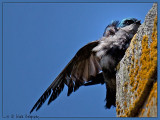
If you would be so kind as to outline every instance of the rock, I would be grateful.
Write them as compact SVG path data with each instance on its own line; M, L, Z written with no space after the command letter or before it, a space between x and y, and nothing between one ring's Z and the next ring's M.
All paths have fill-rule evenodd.
M117 117L156 117L157 115L157 5L155 2L152 7L149 11L145 18L144 22L139 28L136 35L135 35L131 41L130 45L125 54L122 60L120 61L119 66L120 66L118 71L117 69L116 80L116 84L117 89L116 98L116 105Z

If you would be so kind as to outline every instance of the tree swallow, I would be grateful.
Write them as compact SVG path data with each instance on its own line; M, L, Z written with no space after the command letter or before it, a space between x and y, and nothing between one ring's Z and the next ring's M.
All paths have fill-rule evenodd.
M62 91L65 85L69 86L68 87L68 96L74 91L76 91L81 85L85 86L97 84L106 84L106 90L107 88L106 97L106 108L110 108L112 105L115 106L116 98L116 67L117 65L123 57L125 53L125 52L129 45L131 40L136 33L138 29L141 24L140 21L134 18L127 18L120 21L122 22L117 21L113 21L112 23L107 26L101 39L91 42L86 45L79 50L67 65L62 71L56 78L43 94L36 103L31 110L30 113L35 109L38 110L46 100L50 95L50 98L47 104L49 104L59 96L59 95Z

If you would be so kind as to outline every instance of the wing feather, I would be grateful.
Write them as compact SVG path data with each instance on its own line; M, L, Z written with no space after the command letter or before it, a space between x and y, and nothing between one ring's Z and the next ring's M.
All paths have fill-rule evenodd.
M86 82L87 82L89 77L88 66L88 60L89 59L85 60L85 65L83 69L82 80Z
M95 41L86 45L80 49L68 64L63 70L52 83L43 94L36 103L31 110L30 113L35 109L36 109L36 111L40 108L49 96L50 96L48 103L49 104L59 96L63 89L65 84L68 86L68 97L73 91L73 90L75 91L82 85L86 82L90 81L90 78L97 75L101 70L101 68L99 64L99 60L98 59L92 51L92 49L98 45L99 43L99 41ZM51 97L50 95L51 93Z

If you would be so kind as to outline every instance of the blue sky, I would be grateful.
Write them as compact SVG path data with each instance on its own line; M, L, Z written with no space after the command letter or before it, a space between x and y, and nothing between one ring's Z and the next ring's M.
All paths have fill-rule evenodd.
M80 48L89 42L99 39L102 35L106 26L113 20L121 20L127 17L135 17L143 22L147 13L152 6L152 3L4 3L3 6L3 116L12 115L10 114L16 115L17 114L22 115L29 114L29 112L35 103L56 77ZM35 111L30 115L37 115L41 117L116 117L116 108L108 109L104 109L106 92L105 85L95 85L97 86L82 87L74 93L72 93L70 97L67 97L67 87L65 87L63 91L57 99L48 106L47 102L42 106L40 110L36 112Z

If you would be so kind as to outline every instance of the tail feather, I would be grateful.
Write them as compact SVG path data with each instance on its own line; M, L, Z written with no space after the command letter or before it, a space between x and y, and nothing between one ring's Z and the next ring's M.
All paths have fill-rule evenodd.
M106 104L105 107L109 109L112 105L115 106L116 106L116 94L115 90L113 90L109 88L107 88L106 100Z
M105 107L108 108L109 108L113 105L114 106L116 106L116 90L115 81L117 81L113 79L111 80L110 80L109 84L107 81L106 86L107 91L106 94L106 103ZM107 83L108 83L108 84L107 85Z

